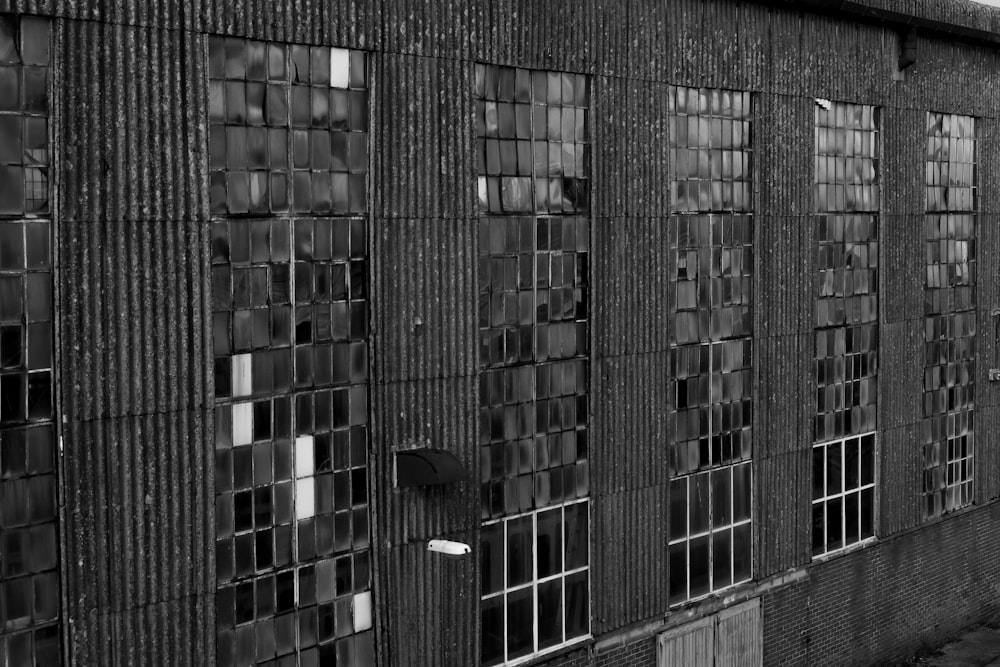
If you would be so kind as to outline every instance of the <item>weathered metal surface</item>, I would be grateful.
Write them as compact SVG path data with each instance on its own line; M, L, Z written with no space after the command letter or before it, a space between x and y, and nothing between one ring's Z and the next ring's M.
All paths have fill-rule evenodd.
M710 617L673 630L658 637L657 667L680 667L684 666L699 667L707 667L714 664L715 654L715 617Z
M754 517L762 517L757 523L757 537L754 543L755 572L761 577L772 575L794 567L807 564L811 556L810 546L811 528L811 506L805 502L789 502L793 498L811 499L811 452L808 448L768 457L756 456L754 462Z
M476 269L478 261L477 232L475 222L465 219L379 220L374 231L374 274L375 329L378 333L375 356L376 372L382 382L439 378L466 377L474 374L478 361L478 296L476 290Z
M469 61L408 56L386 53L375 59L374 79L373 154L375 158L373 211L380 218L458 219L471 220L477 212L476 189L472 180L475 171L472 92L473 88L472 65Z
M669 345L668 286L669 265L668 218L620 218L600 219L595 231L594 251L591 255L595 297L593 302L594 322L593 335L598 356L614 358L626 355L631 358L665 351Z
M86 22L59 22L54 44L55 67L60 69L64 88L57 112L60 124L58 178L61 194L60 218L67 221L154 221L163 223L206 219L207 207L204 60L204 38L193 33Z
M214 575L210 503L212 483L211 414L205 407L211 388L210 328L206 326L208 283L204 112L202 37L194 33L91 22L57 21L52 43L59 84L55 107L55 153L60 206L57 217L59 349L62 405L66 615L66 640L72 664L197 664L214 652L211 616ZM170 23L157 15L146 15L150 23Z
M920 445L922 433L921 425L918 419L908 424L894 428L884 426L880 433L878 465L883 479L892 479L893 483L880 485L878 492L879 511L877 517L876 535L887 536L917 525L922 518L921 497L923 489L923 451ZM922 388L922 384L914 388L917 392ZM883 376L882 381L888 380Z
M668 608L668 551L667 547L668 501L666 485L656 485L624 491L594 496L592 514L595 524L592 530L592 629L596 636L660 615Z
M204 513L209 506L206 478L211 472L209 451L205 450L206 431L205 414L195 410L116 419L69 423L64 430L63 476L66 493L65 527L66 545L67 638L72 664L162 664L164 660L140 659L154 651L174 664L200 664L204 655L214 654L214 631L205 622L213 603L214 568ZM138 657L136 662L125 658L128 654Z
M763 637L763 626L760 599L756 598L740 605L724 610L718 614L715 642L715 666L720 667L761 667L763 663L762 641Z
M447 559L440 554L429 552L424 542L413 542L382 550L382 558L386 565L385 575L392 577L381 588L382 604L393 611L392 615L383 614L377 617L382 633L381 664L418 667L426 665L473 665L479 662L479 625L475 621L479 604L479 586L476 557L471 556L460 559ZM468 542L473 541L474 531L447 535L450 539Z

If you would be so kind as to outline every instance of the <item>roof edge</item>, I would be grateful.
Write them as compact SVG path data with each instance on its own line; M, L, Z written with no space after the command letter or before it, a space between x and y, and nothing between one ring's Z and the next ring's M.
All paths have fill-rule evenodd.
M944 18L935 18L924 13L903 10L903 2L897 2L899 9L884 5L892 4L883 1L879 7L870 1L858 0L752 0L758 3L786 10L803 11L847 18L865 23L892 28L903 32L916 29L923 34L935 35L956 41L969 42L1000 49L1000 31L976 27L968 23ZM968 5L970 12L962 18L973 19L972 13L979 13L992 24L1000 26L1000 11L986 6L975 5L971 2L952 0L953 6Z

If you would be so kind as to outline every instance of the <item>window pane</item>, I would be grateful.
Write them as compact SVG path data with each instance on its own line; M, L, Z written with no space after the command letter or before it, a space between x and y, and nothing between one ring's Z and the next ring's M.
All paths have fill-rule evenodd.
M838 442L826 446L826 483L827 493L830 495L841 493L843 489L842 470L842 454L843 444Z
M556 509L538 514L537 523L537 541L536 545L537 561L537 577L543 579L563 570L562 558L562 509Z
M589 532L588 503L579 503L565 507L566 540L565 569L570 570L586 566L589 562Z
M723 530L712 535L712 586L714 590L726 587L733 583L731 568L733 560L732 555L732 538L730 530Z
M874 519L875 509L874 496L875 498L874 489L867 489L861 492L861 538L864 539L874 535Z
M845 498L845 538L847 545L859 541L860 520L859 493L849 493Z
M688 478L683 478L671 481L670 490L670 539L672 540L684 537L689 534L687 520L688 516L687 501L687 488Z
M734 521L750 520L751 516L751 475L752 469L751 464L747 463L733 467L733 483Z
M669 546L669 577L670 599L671 605L688 599L688 584L689 576L688 572L687 541Z
M752 575L752 545L751 524L744 524L733 528L733 582L748 581Z
M483 527L481 542L481 564L482 594L486 594L502 590L504 582L504 571L503 536L504 524L500 522Z
M813 555L824 553L826 532L825 521L825 513L826 503L817 503L812 505L812 551Z
M721 469L711 472L712 492L712 526L726 525L732 522L732 468Z
M532 568L533 552L533 518L531 515L507 522L507 557L508 587L518 586L525 583L531 579L533 572Z
M503 630L504 624L503 595L483 600L481 606L482 649L481 654L483 665L494 665L502 662L504 653Z
M710 568L710 536L704 536L690 540L690 594L693 599L709 592L710 588L709 576Z
M813 494L812 496L814 500L821 498L825 495L825 482L826 478L825 467L825 447L814 447L812 451L813 469L812 476Z
M563 583L561 579L555 579L551 581L539 584L538 591L538 649L542 650L563 642L563 612L562 605Z
M860 439L853 439L845 442L844 454L845 454L844 472L845 480L845 491L857 488L860 482Z
M826 539L828 552L844 546L843 535L843 499L839 497L831 500L827 504L827 530Z
M534 610L533 591L530 587L508 594L507 599L507 660L518 658L533 652L534 635Z
M585 571L566 577L566 629L565 633L567 640L589 634L589 572Z
M710 512L709 497L709 474L700 474L692 477L690 482L689 513L689 528L691 535L707 531L709 527L709 516Z

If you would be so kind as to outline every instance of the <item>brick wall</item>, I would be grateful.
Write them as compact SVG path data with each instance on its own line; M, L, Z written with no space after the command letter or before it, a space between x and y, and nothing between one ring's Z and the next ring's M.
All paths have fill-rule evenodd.
M913 655L921 646L938 644L970 624L988 617L1000 608L1000 505L994 503L872 545L868 548L811 567L807 578L763 596L765 665L829 665L866 664L894 661Z

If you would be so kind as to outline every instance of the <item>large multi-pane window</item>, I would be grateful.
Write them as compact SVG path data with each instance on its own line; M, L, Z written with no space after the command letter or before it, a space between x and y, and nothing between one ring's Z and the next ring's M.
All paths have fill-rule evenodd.
M358 51L213 37L209 42L212 239L212 266L216 409L216 513L218 664L374 665L368 477L368 325L366 192L368 120L365 55Z
M925 327L924 331L925 359L923 405L924 515L930 518L973 502L973 435L976 315L975 306L976 162L974 117L929 112L927 119L926 192L925 232L926 236Z
M482 659L484 666L513 662L562 646L590 635L589 585L588 340L589 171L587 137L588 79L583 75L480 65L476 68L480 214L479 228L480 336L480 429L482 501Z
M752 333L753 209L752 201L751 94L724 90L672 87L668 97L670 120L671 210L669 241L675 269L670 276L672 326L670 332L670 375L674 430L669 444L670 486L670 600L675 605L751 579L752 573L751 520L752 390Z
M874 536L875 520L876 449L875 445L878 348L878 214L879 208L878 149L878 111L875 107L817 100L815 122L815 200L816 204L815 347L814 365L815 391L812 504L812 551L814 556L836 551Z
M53 377L53 310L52 229L49 184L48 113L49 22L43 18L0 15L0 665L60 665L57 499Z

